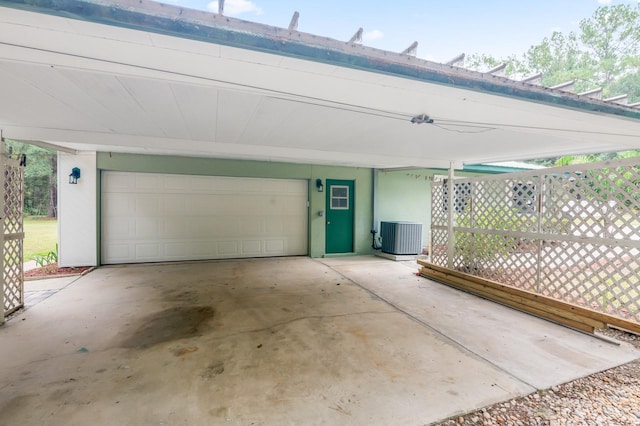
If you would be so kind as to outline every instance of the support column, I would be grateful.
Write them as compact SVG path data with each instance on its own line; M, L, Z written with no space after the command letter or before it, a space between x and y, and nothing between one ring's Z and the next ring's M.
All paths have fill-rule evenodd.
M373 189L372 198L372 227L371 231L373 235L373 237L380 232L379 225L379 219L378 194L378 189L379 169L375 168L376 169L372 169L372 185Z
M454 225L454 166L453 162L450 162L449 172L448 170L447 189L448 196L447 203L448 208L447 210L448 214L447 231L447 264L448 268L453 269L454 250L455 246Z
M2 167L2 173L0 173L0 250L0 274L2 274L0 281L0 325L4 324L5 318L5 288L6 288L4 268L4 224L5 202L5 175L4 171L6 167L5 164L5 148L4 139L2 135L2 131L0 129L0 163Z

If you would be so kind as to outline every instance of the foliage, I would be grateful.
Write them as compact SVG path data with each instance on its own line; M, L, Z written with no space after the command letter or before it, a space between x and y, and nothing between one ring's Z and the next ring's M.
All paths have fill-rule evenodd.
M510 203L506 202L501 204L496 204L479 212L474 212L472 221L470 211L473 203L469 203L465 210L456 220L456 227L465 228L471 228L487 232L476 232L456 231L455 252L462 258L463 270L468 271L473 271L481 265L487 266L498 257L505 257L516 251L526 250L532 242L527 238L515 235L505 235L499 232L510 232L519 233L528 230L535 233L540 219L542 223L542 229L544 233L557 234L567 234L571 232L572 223L570 217L560 216L549 216L545 215L541 217L534 211L523 212L522 207L515 207Z
M586 55L590 58L590 63L594 71L593 82L601 84L607 90L611 82L615 78L625 75L629 70L629 66L636 62L635 73L638 74L637 58L640 53L639 45L640 41L640 5L635 8L629 5L619 5L598 8L591 18L582 20L579 25L581 30L580 39L586 51Z
M56 249L48 252L48 253L40 255L34 255L34 259L38 267L47 269L51 269L55 268L58 261L58 245L56 244Z
M620 94L628 94L630 103L640 101L640 5L619 4L599 7L591 17L580 21L578 33L572 32L567 33L555 32L520 56L512 55L506 58L498 58L485 54L473 54L467 60L467 67L480 71L484 71L506 62L505 76L516 79L542 73L542 84L548 87L574 80L574 91L578 93L601 87L604 98Z
M23 223L24 227L25 237L23 245L24 261L33 260L35 255L40 255L49 251L51 247L54 247L57 242L57 220L41 219L25 218Z
M637 174L630 171L622 167L614 169L605 168L598 170L588 170L586 176L588 177L590 193L586 197L592 197L592 194L597 194L600 199L604 201L615 199L628 207L637 208L640 197L638 190L640 186L640 180L636 178Z
M586 91L590 85L590 79L592 72L589 68L588 58L580 50L577 37L574 33L566 35L555 31L550 38L546 38L539 44L531 47L525 55L522 67L530 74L542 73L542 84L548 87L570 81L575 81L575 91Z
M533 160L531 162L535 164L538 164L549 167L554 166L564 166L576 164L582 164L618 159L623 159L636 157L640 157L640 151L635 150L621 152L592 154L586 155L574 155Z
M6 143L8 151L14 156L21 154L25 154L27 158L27 162L24 173L24 214L32 216L42 216L57 217L57 163L56 152L33 145L7 140Z

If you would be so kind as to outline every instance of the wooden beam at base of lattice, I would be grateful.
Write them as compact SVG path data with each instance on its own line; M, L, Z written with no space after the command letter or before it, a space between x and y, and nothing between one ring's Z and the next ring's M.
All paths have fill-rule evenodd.
M593 333L595 329L601 329L610 324L640 334L640 324L558 300L475 276L435 265L425 261L417 260L421 267L420 274L424 277L446 284L450 286L537 316L586 332Z

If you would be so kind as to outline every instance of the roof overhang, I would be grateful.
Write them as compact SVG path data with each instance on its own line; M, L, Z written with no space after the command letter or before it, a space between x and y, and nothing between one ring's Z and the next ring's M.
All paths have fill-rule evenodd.
M387 168L398 167L436 167L576 154L640 149L640 111L633 108L426 61L417 58L225 17L142 0L128 3L106 3L75 0L0 0L0 127L7 138L42 141L69 149L246 159ZM411 119L418 114L428 114L434 123L412 124Z

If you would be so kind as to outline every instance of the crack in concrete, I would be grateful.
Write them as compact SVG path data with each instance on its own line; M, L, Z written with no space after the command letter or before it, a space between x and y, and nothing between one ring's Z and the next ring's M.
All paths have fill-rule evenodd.
M361 315L376 314L397 314L397 311L363 311L359 312L331 315L312 315L299 317L260 328L241 331L223 336L214 336L213 339L221 339L239 336L244 334L257 333L270 330L279 327L300 321L312 319L324 319L345 317Z

